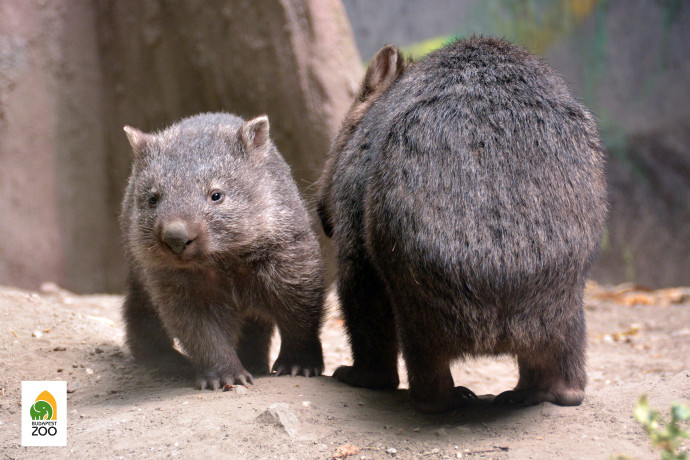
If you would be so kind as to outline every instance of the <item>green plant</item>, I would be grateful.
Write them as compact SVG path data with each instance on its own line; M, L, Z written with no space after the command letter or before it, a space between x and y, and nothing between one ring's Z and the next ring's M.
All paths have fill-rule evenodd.
M684 404L674 403L671 405L670 416L670 421L665 422L659 412L651 408L648 401L647 396L643 394L639 399L637 404L633 412L635 418L643 427L647 433L654 448L661 450L661 456L662 460L688 460L687 452L680 453L676 453L677 448L679 447L683 439L690 437L690 433L684 428L685 422L690 421L690 408Z

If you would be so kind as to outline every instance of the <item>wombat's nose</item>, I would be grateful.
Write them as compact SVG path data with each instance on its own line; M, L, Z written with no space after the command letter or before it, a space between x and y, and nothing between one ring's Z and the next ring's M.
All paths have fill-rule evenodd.
M196 235L191 234L187 226L184 222L177 221L169 224L164 227L162 233L162 239L170 248L175 254L181 254L195 239Z

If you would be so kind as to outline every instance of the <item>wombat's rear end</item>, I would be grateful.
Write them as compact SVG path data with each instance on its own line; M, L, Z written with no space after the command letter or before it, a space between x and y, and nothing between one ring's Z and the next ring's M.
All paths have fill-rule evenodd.
M335 141L321 183L319 214L338 249L340 298L352 346L354 366L338 368L335 377L353 385L374 388L397 387L398 336L408 371L412 400L420 410L435 411L451 408L475 396L463 387L454 388L448 364L455 358L471 355L511 353L517 356L521 375L516 389L501 394L496 402L579 404L584 398L586 333L582 301L584 284L601 236L606 212L604 162L595 124L590 114L570 95L561 79L535 56L503 40L475 38L450 45L407 67L394 47L383 48L373 59L360 94Z

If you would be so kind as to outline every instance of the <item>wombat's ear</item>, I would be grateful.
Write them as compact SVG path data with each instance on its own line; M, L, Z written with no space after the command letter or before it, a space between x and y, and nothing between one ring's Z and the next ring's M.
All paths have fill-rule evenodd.
M405 71L405 60L401 55L397 47L390 45L386 45L377 52L372 59L366 72L360 97L364 99L372 93L382 93Z
M262 115L246 122L242 125L239 131L239 138L247 150L250 151L261 148L267 145L269 141L269 123L267 115Z
M129 126L125 126L124 130L132 147L132 148L136 158L141 155L151 143L153 139L153 136L145 133L135 128Z

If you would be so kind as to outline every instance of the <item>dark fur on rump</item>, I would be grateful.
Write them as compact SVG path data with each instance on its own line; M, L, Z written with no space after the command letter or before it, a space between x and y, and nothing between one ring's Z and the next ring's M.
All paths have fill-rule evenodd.
M183 366L188 359L197 372L197 388L217 388L224 384L252 382L252 375L269 372L268 354L272 332L276 323L282 338L280 354L273 367L278 374L319 375L324 367L319 335L323 319L324 269L317 240L310 228L308 215L286 164L270 140L268 119L262 116L247 122L230 114L203 114L185 119L158 134L146 134L129 127L125 128L136 156L122 206L121 225L129 266L128 292L124 304L127 342L135 358L159 365ZM178 338L186 357L173 348L173 338Z
M607 208L603 153L593 117L573 98L562 81L539 58L505 41L487 37L455 42L407 66L394 47L383 47L372 60L360 93L333 144L320 184L318 213L338 252L339 293L355 364L339 368L333 376L352 385L373 388L398 387L397 356L400 346L407 366L412 401L419 410L435 412L461 405L474 394L462 387L454 387L449 365L453 359L479 355L516 354L521 374L516 388L498 396L496 402L529 404L548 401L564 405L578 405L584 397L586 332L583 308L583 288L601 237Z

